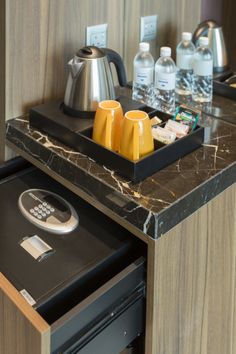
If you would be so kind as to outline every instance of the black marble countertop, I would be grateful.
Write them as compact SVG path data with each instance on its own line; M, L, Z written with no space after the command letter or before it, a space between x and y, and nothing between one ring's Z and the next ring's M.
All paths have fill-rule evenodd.
M209 115L210 115L216 118L221 119L227 122L234 124L236 124L236 101L230 100L230 99L219 96L215 96L212 103L208 109L206 109Z
M105 213L112 216L115 220L126 227L138 236L158 238L225 189L236 181L236 126L211 116L215 115L231 122L236 122L236 103L221 97L215 97L209 115L203 114L201 124L206 126L205 139L203 146L148 178L144 181L136 184L126 180L104 166L100 166L93 160L70 148L41 132L29 127L27 116L14 119L7 122L6 136L8 144L24 157L50 173L49 174L62 177L63 181L67 181L79 195L88 196L88 200Z

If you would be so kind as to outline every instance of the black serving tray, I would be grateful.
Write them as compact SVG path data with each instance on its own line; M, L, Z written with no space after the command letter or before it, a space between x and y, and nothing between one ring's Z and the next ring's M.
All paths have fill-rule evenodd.
M213 79L213 89L214 93L231 99L236 100L236 88L230 86L226 81L227 80L231 77L236 74L236 73L235 73L231 71L228 71L223 74L219 75Z
M202 144L204 137L204 129L198 126L194 131L183 138L179 139L168 145L163 144L154 140L154 152L136 161L132 161L126 158L121 155L103 147L92 140L92 128L89 128L79 134L80 136L80 151L84 154L88 155L101 164L122 175L128 178L134 182L138 182L143 180L149 176L196 149Z
M53 102L35 107L30 110L29 119L30 125L54 137L63 143L92 158L99 163L134 182L138 182L143 180L154 173L196 149L201 145L204 139L204 128L199 126L191 133L184 137L168 145L155 141L155 148L152 153L136 161L132 161L94 142L92 139L93 119L87 119L69 116L64 113L60 102ZM146 106L127 97L121 96L119 100L123 108L124 112L134 109L141 109L148 113L150 118L157 116L164 122L172 117L168 114L153 109L153 108Z

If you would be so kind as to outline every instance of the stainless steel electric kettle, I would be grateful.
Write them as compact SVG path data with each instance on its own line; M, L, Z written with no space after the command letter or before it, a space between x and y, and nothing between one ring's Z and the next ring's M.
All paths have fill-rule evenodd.
M104 100L115 99L115 93L114 86L110 64L111 62L115 65L120 86L127 86L126 73L122 59L118 53L110 49L104 48L99 48L92 46L88 46L79 50L73 59L69 61L68 65L69 71L69 75L66 88L64 100L64 112L79 117L92 117L100 101Z
M193 35L193 41L197 46L198 40L201 36L207 36L209 39L209 46L212 50L213 54L213 69L214 73L219 73L228 70L228 61L226 47L222 27L218 25L215 21L211 20L207 20L199 24Z

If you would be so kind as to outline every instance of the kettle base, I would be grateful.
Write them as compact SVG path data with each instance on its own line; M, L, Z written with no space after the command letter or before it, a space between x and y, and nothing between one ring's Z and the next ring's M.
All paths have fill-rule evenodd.
M229 69L229 67L227 66L222 66L218 67L213 67L213 73L223 73L228 71Z
M65 114L75 117L84 119L89 118L94 118L95 114L95 111L81 111L73 109L67 106L63 103L61 106L61 108Z

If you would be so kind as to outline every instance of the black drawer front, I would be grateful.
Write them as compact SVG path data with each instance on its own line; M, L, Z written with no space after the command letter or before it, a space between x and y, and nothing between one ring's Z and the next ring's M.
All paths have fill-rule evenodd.
M135 301L130 303L124 310L118 311L113 317L113 310L104 318L100 322L94 323L94 327L85 329L84 333L80 333L78 337L71 340L71 342L67 344L67 349L62 347L61 352L65 354L89 354L93 353L100 354L111 354L120 353L125 348L138 336L144 331L145 313L145 301L143 297L144 288L137 290L140 292Z
M14 174L30 166L30 163L20 157L16 157L7 161L2 164L0 164L0 179L10 177Z
M51 344L51 352L54 354L58 353L73 354L77 353L86 354L96 353L97 354L111 354L118 353L128 345L138 335L144 330L145 312L145 259L142 257L130 265L66 314L52 325Z

